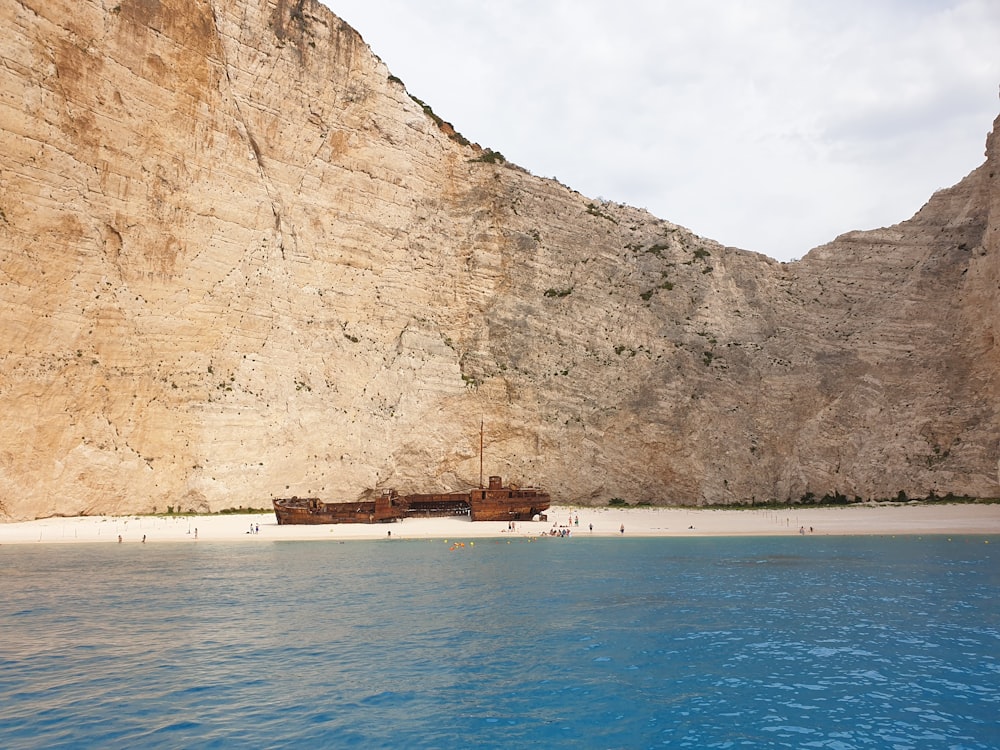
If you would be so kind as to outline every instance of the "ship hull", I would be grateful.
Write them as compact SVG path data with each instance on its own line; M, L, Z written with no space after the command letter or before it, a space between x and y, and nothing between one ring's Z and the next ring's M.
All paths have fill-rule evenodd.
M475 489L468 492L399 495L393 490L385 490L376 501L325 503L315 498L287 498L272 500L278 525L302 524L381 523L416 517L444 517L469 515L471 521L529 521L550 507L550 495L539 488L504 487L500 477L492 476L488 488Z
M472 521L529 521L541 514L550 507L550 495L542 489L531 487L504 486L500 476L490 476L488 487L472 490L470 494L470 516Z
M305 504L300 504L297 498L273 500L275 514L279 525L296 525L309 524L314 525L348 523L375 523L375 502L347 503L322 503L315 499L308 499Z

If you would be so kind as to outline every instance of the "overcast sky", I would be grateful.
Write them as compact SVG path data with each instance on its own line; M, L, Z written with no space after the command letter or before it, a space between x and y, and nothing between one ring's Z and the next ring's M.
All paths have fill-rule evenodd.
M586 195L633 205L723 243L790 260L846 231L886 226L909 218L938 189L951 186L984 161L984 140L1000 110L1000 0L353 0L322 0L354 28L410 91L470 140L497 151L537 176L555 178Z

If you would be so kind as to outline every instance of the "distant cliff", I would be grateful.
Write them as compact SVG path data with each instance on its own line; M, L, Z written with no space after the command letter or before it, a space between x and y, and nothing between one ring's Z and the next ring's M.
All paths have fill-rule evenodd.
M1000 135L989 136L986 163L956 186L938 193L910 220L886 229L846 234L790 265L720 245L635 208L588 198L556 182L537 177L466 140L413 98L353 30L313 0L0 0L0 433L0 498L7 518L268 505L272 497L293 494L352 500L390 486L405 492L467 487L479 483L479 424L485 423L485 469L516 482L544 484L556 502L746 503L840 494L850 497L1000 496L1000 176Z

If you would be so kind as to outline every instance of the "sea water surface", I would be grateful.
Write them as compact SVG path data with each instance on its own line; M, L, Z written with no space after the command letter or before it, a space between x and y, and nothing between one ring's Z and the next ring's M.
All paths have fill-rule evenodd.
M585 748L1000 748L1000 539L993 537L804 537L793 538L515 539L465 541L295 542L4 546L0 554L0 748L74 747Z

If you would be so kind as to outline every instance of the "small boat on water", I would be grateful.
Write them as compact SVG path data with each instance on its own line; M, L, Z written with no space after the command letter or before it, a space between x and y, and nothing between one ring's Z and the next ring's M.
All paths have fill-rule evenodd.
M550 495L542 489L533 487L504 486L500 476L490 476L488 486L463 492L399 495L395 490L385 489L375 501L325 503L316 498L284 498L272 500L278 525L295 524L378 523L396 521L412 517L469 516L471 521L522 521L531 520L550 507Z

